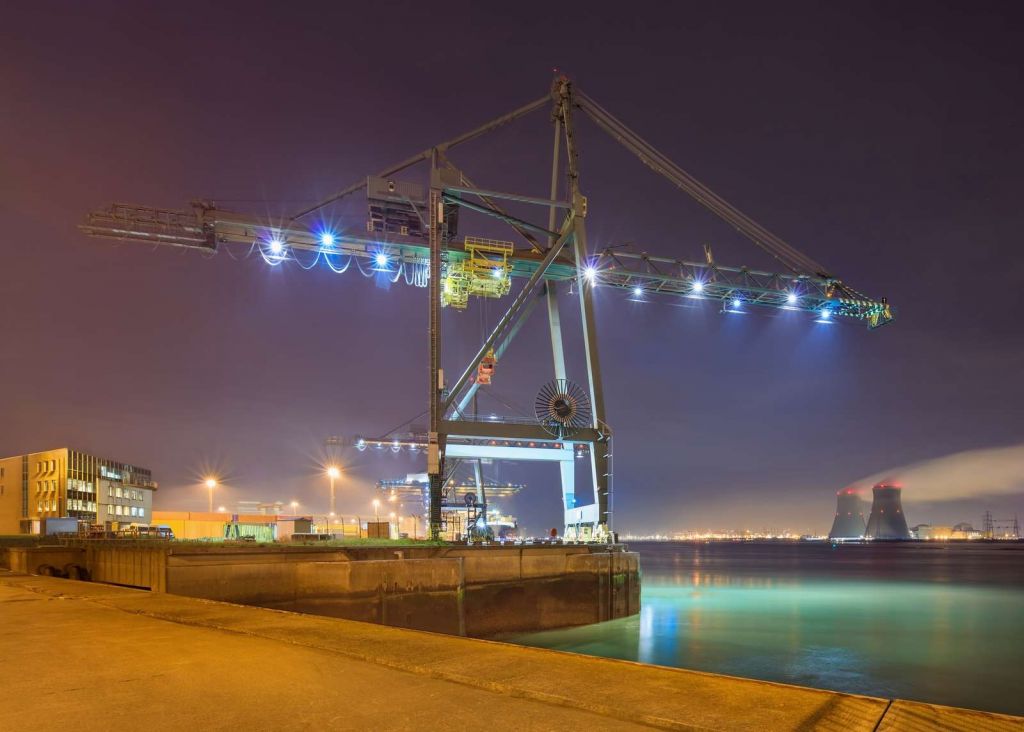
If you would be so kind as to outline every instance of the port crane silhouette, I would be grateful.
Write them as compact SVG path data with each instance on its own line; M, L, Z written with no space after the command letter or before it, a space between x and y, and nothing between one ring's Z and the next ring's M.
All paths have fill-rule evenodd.
M876 328L894 320L887 299L869 297L738 210L667 157L560 74L545 95L454 138L432 146L351 185L282 221L226 210L209 201L194 201L189 211L120 204L90 213L80 229L89 236L210 252L246 246L274 266L312 256L339 273L351 266L428 290L428 425L422 434L396 438L385 436L361 442L414 447L426 453L428 484L428 532L435 539L443 533L442 498L445 484L462 460L479 464L484 460L527 460L559 463L566 539L581 541L608 541L612 536L612 431L606 421L593 294L596 287L623 290L643 299L682 298L720 303L723 312L751 312L763 309L793 310L823 324L852 319ZM703 261L688 261L617 246L591 251L587 242L588 203L580 173L576 120L580 112L648 168L662 176L778 262L781 272L720 265L706 246ZM452 150L543 109L549 111L553 132L550 194L543 197L479 188L450 158ZM552 381L539 387L532 418L480 418L472 407L478 389L501 377L498 364L537 304L546 304L552 349ZM442 334L442 308L463 309L474 298L498 299L508 303L467 364L446 374ZM583 386L567 379L557 291L567 285L578 301L587 379ZM369 215L359 231L330 229L315 214L352 194L366 191ZM487 216L509 225L515 241L458 234L472 216ZM589 457L593 501L577 499L574 461ZM417 182L408 172L416 166L427 169Z

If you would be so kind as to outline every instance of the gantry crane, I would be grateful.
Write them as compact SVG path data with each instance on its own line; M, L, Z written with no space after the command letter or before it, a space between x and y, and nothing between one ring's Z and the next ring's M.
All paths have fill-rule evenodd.
M427 459L430 498L429 531L434 538L441 534L441 491L454 466L461 460L502 459L553 461L559 463L567 539L607 540L611 526L611 431L606 422L593 299L594 287L625 289L637 295L692 298L719 302L725 312L769 307L809 313L818 321L859 320L874 328L893 320L888 301L865 296L729 204L641 138L563 76L557 76L549 94L353 184L282 222L226 211L209 202L195 201L190 212L120 204L89 214L81 229L91 236L215 252L224 247L245 245L274 265L310 256L339 272L352 265L429 289L429 426L421 440ZM704 261L694 262L618 248L589 252L586 235L587 201L581 186L575 116L580 111L656 173L664 177L782 264L784 273L718 265L707 247ZM550 193L546 198L479 188L448 157L455 148L516 120L549 108L554 130ZM554 377L536 396L536 419L480 419L469 408L479 387L490 382L496 366L535 306L542 301L547 305ZM451 378L444 373L441 308L464 308L471 298L510 298L509 304L468 363ZM582 387L567 380L557 290L565 282L577 294L588 383ZM365 233L331 230L312 216L325 207L364 189L370 206ZM521 243L459 235L460 216L481 214L508 223ZM578 502L573 479L576 455L589 455L594 502ZM546 222L510 213L510 206L547 212ZM424 163L428 170L425 184L407 180L408 169ZM514 290L512 280L526 280Z

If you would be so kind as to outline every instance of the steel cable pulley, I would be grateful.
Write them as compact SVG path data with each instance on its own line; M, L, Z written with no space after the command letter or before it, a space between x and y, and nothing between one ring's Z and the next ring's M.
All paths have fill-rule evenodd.
M592 411L589 399L583 388L567 379L556 379L542 386L535 401L535 412L538 422L551 434L560 439L568 438L581 429L592 426Z

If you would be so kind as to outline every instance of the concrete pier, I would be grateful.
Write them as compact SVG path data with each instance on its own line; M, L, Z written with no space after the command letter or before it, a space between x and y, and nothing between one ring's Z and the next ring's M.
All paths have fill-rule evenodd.
M685 730L824 730L900 732L933 729L993 732L1024 729L1024 719L903 701L851 695L577 655L96 584L0 572L0 654L7 672L0 688L0 730L197 729L386 729L390 730L465 729L468 724L531 730L626 730L650 728Z
M639 556L619 546L570 545L473 547L420 545L372 547L202 545L159 542L89 541L67 546L12 546L7 549L7 568L32 575L78 567L93 581L188 596L475 637L583 625L636 614L640 607Z

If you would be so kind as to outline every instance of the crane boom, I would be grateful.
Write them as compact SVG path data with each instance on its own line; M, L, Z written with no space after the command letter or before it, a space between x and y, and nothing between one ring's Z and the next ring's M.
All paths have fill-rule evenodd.
M738 299L740 307L772 308L820 314L827 307L832 315L868 323L873 328L893 320L887 301L850 296L836 280L827 277L768 272L747 268L653 256L640 252L611 248L599 252L593 261L594 279L598 285L651 297L662 296L721 302L729 310ZM117 203L88 215L80 230L92 237L213 252L224 246L264 247L275 238L287 244L282 260L298 258L298 252L337 257L353 257L372 261L383 254L392 268L426 266L429 261L429 247L411 238L383 241L378 237L345 234L337 236L329 247L315 230L296 223L280 226L255 216L227 211L207 202L196 201L189 212ZM512 278L529 278L541 265L545 253L519 248L510 258ZM569 282L577 278L577 266L566 254L556 258L544 273L544 280ZM450 263L467 259L463 241L454 241L448 253Z

